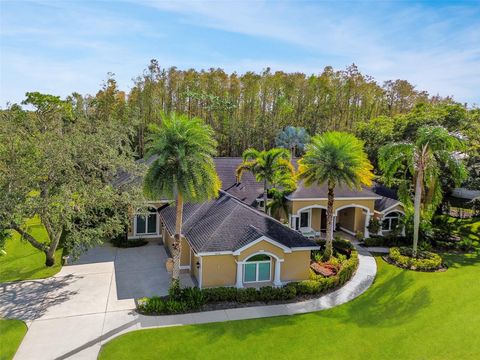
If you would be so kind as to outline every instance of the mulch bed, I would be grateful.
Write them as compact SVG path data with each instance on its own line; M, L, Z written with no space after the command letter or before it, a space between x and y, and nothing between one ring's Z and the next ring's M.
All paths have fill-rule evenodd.
M326 264L314 262L312 262L310 266L313 271L317 274L319 274L325 277L330 277L336 275L336 270L334 266L330 264Z
M440 268L436 269L429 270L419 269L414 268L405 266L394 261L387 255L385 255L381 258L385 261L390 264L403 269L408 270L420 272L444 272L449 268L444 264L442 264Z

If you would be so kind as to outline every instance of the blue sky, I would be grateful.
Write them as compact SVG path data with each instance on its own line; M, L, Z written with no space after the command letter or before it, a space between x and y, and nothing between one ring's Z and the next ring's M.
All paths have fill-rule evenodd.
M389 79L405 79L432 94L451 95L458 101L480 105L480 1L460 2L387 2L240 1L236 2L216 1L201 2L174 1L44 1L0 0L0 106L4 107L7 101L20 102L27 91L39 91L64 96L74 92L95 94L108 72L114 72L121 88L127 91L132 87L132 78L141 74L153 57L164 67L197 68L221 67L230 72L260 71L266 67L292 72L320 73L327 64L339 70L355 62L362 72L372 76L380 82Z

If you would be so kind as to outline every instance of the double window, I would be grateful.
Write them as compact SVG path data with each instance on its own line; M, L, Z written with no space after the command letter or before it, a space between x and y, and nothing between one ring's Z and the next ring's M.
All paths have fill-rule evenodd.
M135 235L150 235L157 234L157 213L155 209L151 208L146 215L135 215Z
M392 212L388 214L382 219L382 230L387 231L391 231L397 228L400 218L401 214L397 212Z
M253 256L246 261L244 265L244 283L259 282L265 282L271 280L271 259L268 255L261 254Z

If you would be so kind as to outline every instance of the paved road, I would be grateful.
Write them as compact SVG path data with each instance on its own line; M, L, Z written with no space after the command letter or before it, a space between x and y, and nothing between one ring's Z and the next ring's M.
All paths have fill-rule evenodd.
M168 286L168 277L164 279L166 273L164 269L165 250L156 244L136 249L125 249L101 248L91 252L82 260L82 264L64 267L61 273L52 279L4 285L0 297L0 314L27 320L29 329L15 357L16 360L31 359L96 359L101 345L113 338L127 332L139 329L204 323L297 314L322 310L337 306L353 299L367 290L373 282L376 272L375 260L366 249L359 248L359 266L353 278L340 289L316 299L290 304L263 306L168 316L143 316L131 311L134 307L133 297L165 293Z

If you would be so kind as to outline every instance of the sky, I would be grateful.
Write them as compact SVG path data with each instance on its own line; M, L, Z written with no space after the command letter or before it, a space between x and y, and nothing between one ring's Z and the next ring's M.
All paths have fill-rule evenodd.
M430 94L451 95L459 102L480 106L480 0L464 2L361 1L231 1L100 1L52 0L46 1L0 0L0 107L23 100L26 91L39 91L64 97L74 92L95 95L109 72L114 74L121 89L127 91L132 87L132 79L141 74L151 59L157 59L162 67L206 69L219 67L229 72L262 71L265 67L290 72L320 73L326 65L339 70L355 62L362 73L372 76L380 83L390 79L404 79Z

